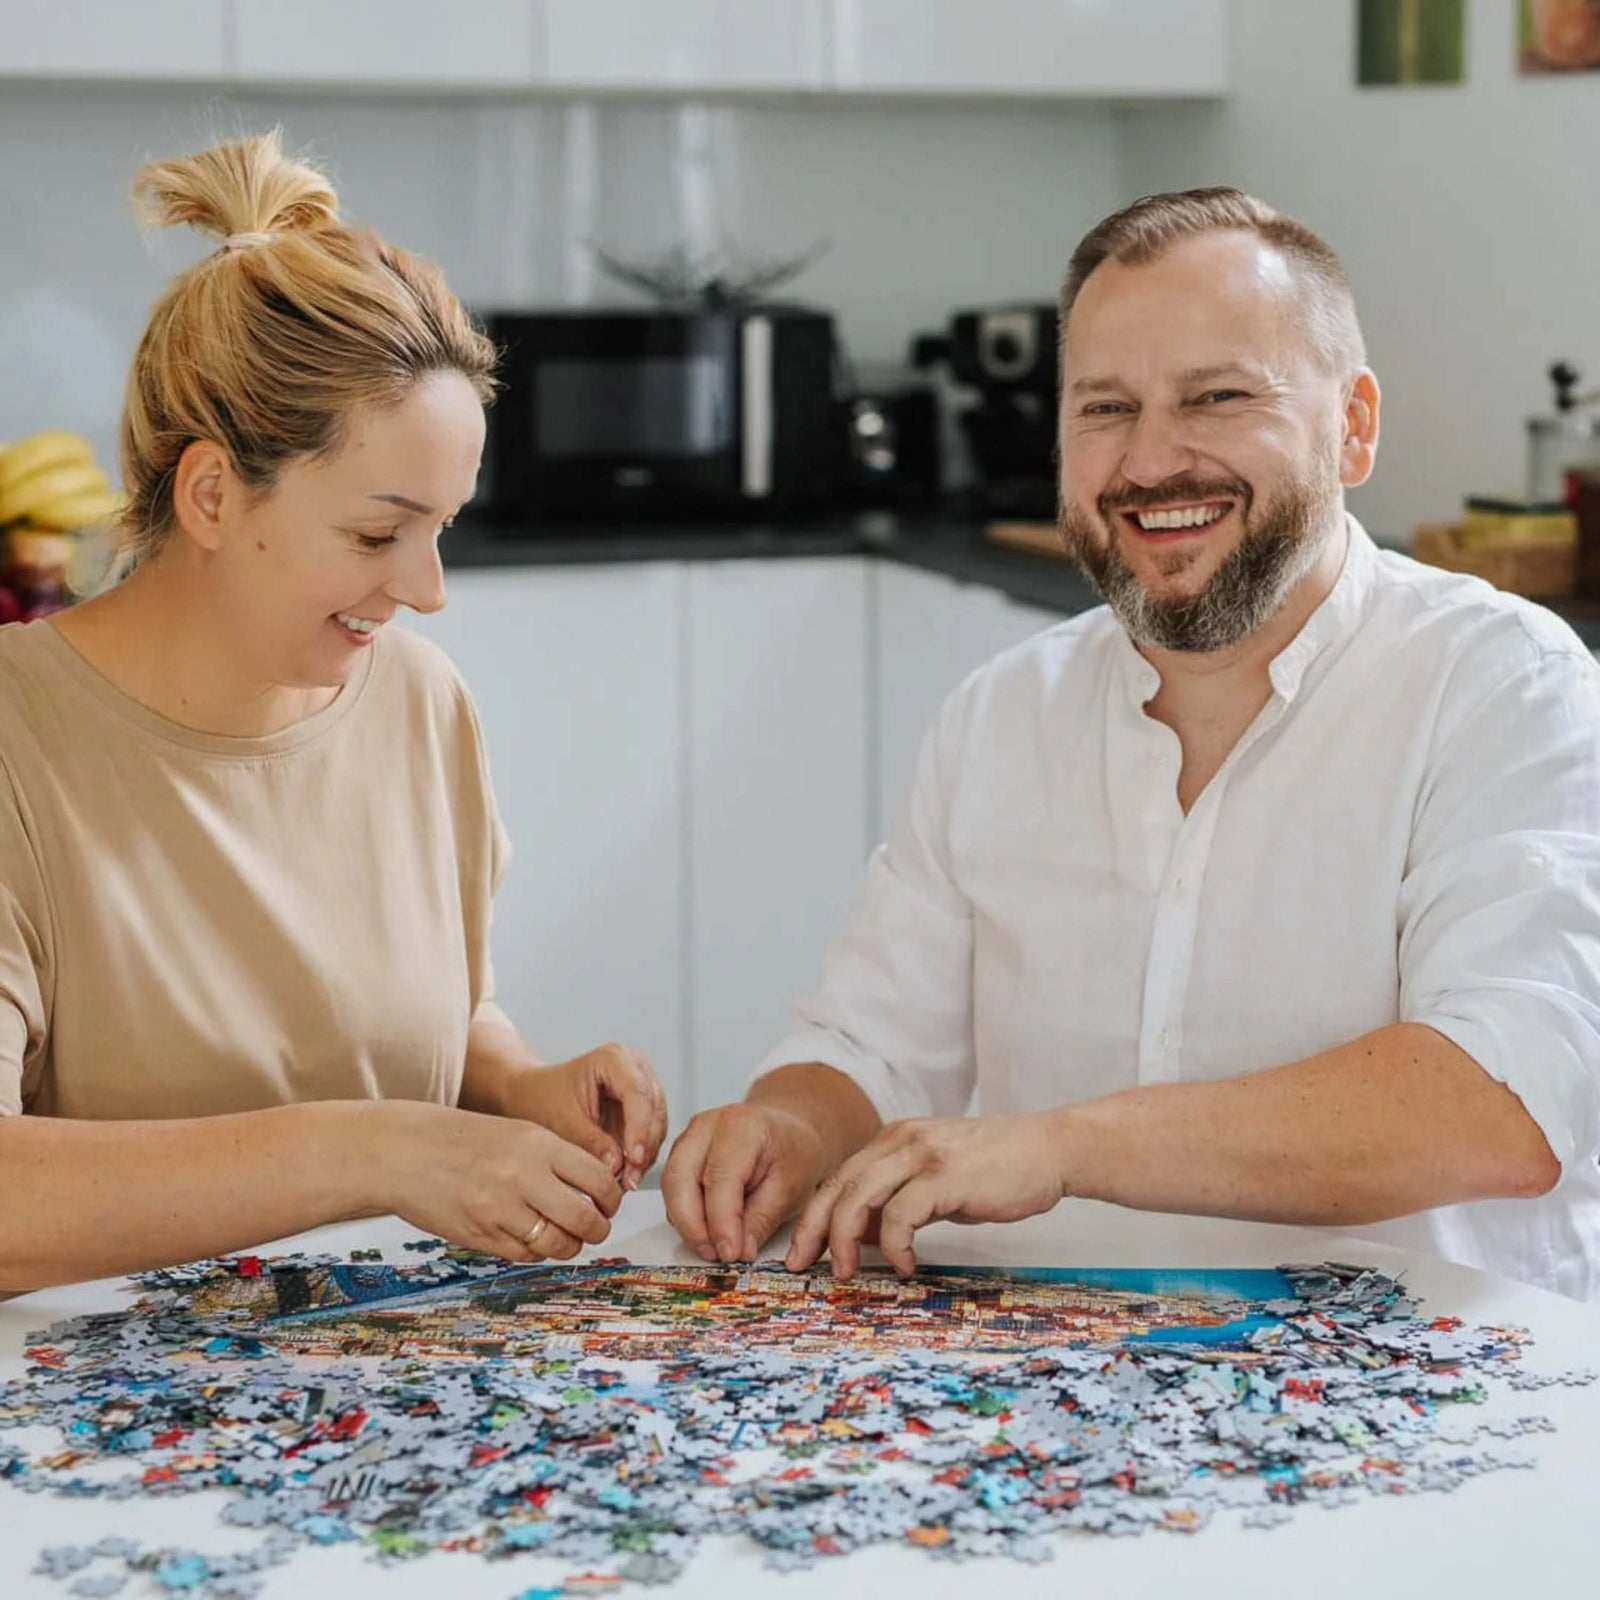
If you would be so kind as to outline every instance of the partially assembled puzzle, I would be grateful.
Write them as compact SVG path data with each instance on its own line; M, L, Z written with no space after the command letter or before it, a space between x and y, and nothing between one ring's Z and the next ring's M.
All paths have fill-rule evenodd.
M0 1430L46 1429L42 1449L0 1442L0 1491L127 1498L222 1489L225 1521L261 1533L244 1554L150 1547L130 1536L42 1551L38 1567L79 1596L182 1593L204 1600L250 1595L303 1545L358 1541L381 1563L442 1550L492 1562L535 1551L568 1575L532 1588L507 1565L506 1595L528 1600L672 1580L711 1536L756 1540L772 1568L795 1568L890 1540L944 1560L990 1554L1048 1560L1054 1534L1197 1533L1219 1513L1267 1528L1304 1506L1452 1487L1476 1475L1535 1463L1529 1441L1549 1420L1474 1415L1490 1383L1521 1389L1593 1381L1594 1373L1535 1374L1522 1363L1526 1333L1422 1314L1392 1277L1339 1263L1260 1270L924 1269L912 1280L869 1269L849 1281L777 1265L660 1267L618 1261L521 1267L418 1239L406 1265L325 1257L235 1258L145 1275L128 1310L64 1321L31 1337L26 1377L0 1385Z

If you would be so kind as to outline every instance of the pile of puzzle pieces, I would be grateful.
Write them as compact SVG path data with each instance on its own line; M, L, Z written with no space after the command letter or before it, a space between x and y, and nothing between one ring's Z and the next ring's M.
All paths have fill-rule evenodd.
M1334 1264L1280 1268L1290 1293L1263 1306L1238 1338L1212 1343L1102 1337L1022 1349L881 1348L882 1339L818 1349L697 1337L689 1314L682 1337L643 1361L626 1340L626 1306L593 1338L544 1338L518 1309L529 1284L608 1295L619 1264L507 1270L504 1263L417 1240L415 1264L399 1268L325 1257L237 1258L146 1275L131 1309L64 1322L31 1337L28 1375L0 1386L0 1431L47 1426L60 1441L41 1453L0 1442L0 1489L128 1499L224 1489L226 1522L259 1531L253 1548L229 1555L147 1546L126 1537L43 1551L38 1567L80 1597L142 1592L218 1600L257 1593L268 1572L307 1545L359 1541L383 1563L446 1549L497 1562L532 1551L562 1565L569 1576L534 1589L507 1574L506 1592L527 1600L672 1581L711 1536L755 1539L773 1568L795 1568L889 1540L947 1559L996 1554L1045 1561L1055 1533L1198 1532L1220 1512L1266 1528L1309 1506L1453 1487L1481 1473L1534 1464L1525 1436L1549 1428L1547 1419L1474 1416L1491 1380L1516 1389L1592 1381L1594 1373L1538 1374L1521 1365L1525 1333L1421 1315L1392 1277ZM653 1296L693 1308L705 1271L649 1268ZM351 1356L348 1343L403 1301L403 1333ZM796 1280L795 1294L833 1294L822 1274Z

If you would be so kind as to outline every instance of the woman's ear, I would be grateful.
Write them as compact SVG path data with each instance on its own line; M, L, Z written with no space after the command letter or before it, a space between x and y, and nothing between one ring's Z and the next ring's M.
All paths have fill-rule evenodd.
M237 480L226 452L209 440L197 440L190 443L179 458L173 481L173 512L178 528L200 548L214 553L223 543L227 503Z
M1346 395L1343 415L1344 431L1340 456L1340 480L1346 488L1354 488L1365 482L1372 472L1379 436L1380 389L1376 378L1370 369L1362 368L1352 380Z

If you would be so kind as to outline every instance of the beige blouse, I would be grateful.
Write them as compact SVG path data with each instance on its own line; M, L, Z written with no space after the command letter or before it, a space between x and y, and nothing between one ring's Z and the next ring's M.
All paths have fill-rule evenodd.
M327 709L271 737L235 738L192 732L121 694L45 621L0 628L0 1110L98 1119L196 1117L311 1099L397 1097L453 1103L458 1095L470 1017L493 990L488 946L491 900L509 854L494 806L480 728L466 689L443 653L400 627L378 636L355 677Z

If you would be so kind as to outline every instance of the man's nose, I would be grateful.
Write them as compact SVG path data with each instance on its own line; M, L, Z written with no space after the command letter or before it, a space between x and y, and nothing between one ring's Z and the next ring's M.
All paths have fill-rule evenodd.
M421 614L429 614L439 611L445 605L446 591L442 565L436 541L428 541L406 555L400 569L390 587L391 596L397 602Z
M1134 421L1121 465L1121 474L1129 481L1144 487L1153 487L1178 474L1192 470L1194 465L1193 453L1186 443L1178 420L1147 409Z

